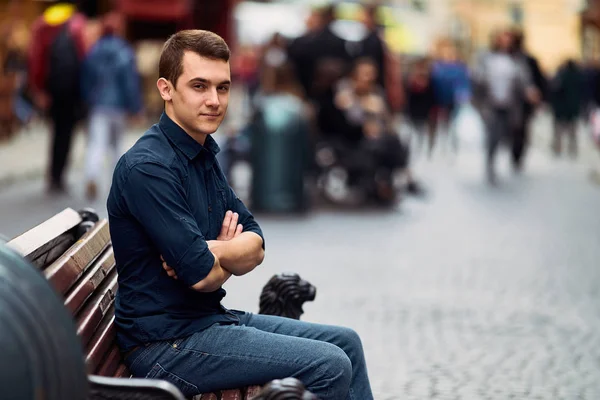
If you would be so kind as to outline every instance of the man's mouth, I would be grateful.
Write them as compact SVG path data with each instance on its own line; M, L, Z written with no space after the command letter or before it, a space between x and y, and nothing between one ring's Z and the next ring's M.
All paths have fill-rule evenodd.
M211 117L218 117L222 114L218 113L203 113L199 115L202 115L200 116Z

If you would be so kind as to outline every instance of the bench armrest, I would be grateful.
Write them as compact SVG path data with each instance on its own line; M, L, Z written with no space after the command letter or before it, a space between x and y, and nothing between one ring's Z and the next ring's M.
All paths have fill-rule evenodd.
M118 400L186 400L181 392L172 384L166 381L154 379L118 378L89 375L88 378L90 389L88 400L105 400L107 399Z

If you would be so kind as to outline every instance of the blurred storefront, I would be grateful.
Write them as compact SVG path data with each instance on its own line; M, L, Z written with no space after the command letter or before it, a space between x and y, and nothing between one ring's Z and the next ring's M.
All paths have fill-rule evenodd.
M474 50L488 47L490 36L496 29L509 26L519 26L525 32L527 49L538 57L542 66L546 71L551 72L566 58L581 59L582 37L580 27L580 13L582 9L582 0L451 0L454 17L463 32L468 31L472 42L471 46Z
M222 0L218 1L210 0L117 0L118 7L128 20L128 37L134 41L144 39L164 39L178 30L194 28L214 31L229 41L231 34L231 13L238 0Z
M591 60L596 62L600 61L600 0L588 0L585 5L585 7L581 13L581 25L582 47L583 58L586 60Z

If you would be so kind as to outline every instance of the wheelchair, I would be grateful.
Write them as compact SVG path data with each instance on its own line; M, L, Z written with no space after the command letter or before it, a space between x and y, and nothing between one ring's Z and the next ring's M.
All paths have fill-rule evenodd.
M408 150L394 137L388 142L380 143L375 146L371 143L365 142L351 144L338 140L319 140L314 147L314 164L316 189L320 197L330 204L355 207L368 206L392 206L398 204L405 182L404 170L407 164ZM397 151L389 152L390 148Z

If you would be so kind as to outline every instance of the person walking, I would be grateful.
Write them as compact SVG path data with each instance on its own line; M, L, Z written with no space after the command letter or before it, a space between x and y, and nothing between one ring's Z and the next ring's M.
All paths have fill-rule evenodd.
M531 77L528 66L511 53L513 36L509 30L501 30L492 36L492 50L480 57L474 75L477 86L477 98L476 102L486 126L487 133L486 172L488 181L492 184L497 184L497 178L495 168L495 160L498 148L503 140L513 143L517 139L514 135L521 125L524 117L522 102L524 98L532 102L536 100L537 92L531 81Z
M86 195L90 201L97 197L99 180L107 148L110 144L112 156L111 171L121 155L121 139L125 130L128 116L138 116L142 108L140 79L136 66L135 54L129 43L123 39L124 24L121 17L117 12L113 12L104 17L104 30L101 37L92 48L84 61L82 69L82 96L89 109L88 134L88 143L85 167Z
M48 177L48 193L61 193L66 191L64 173L67 166L75 125L82 116L80 83L81 63L84 57L86 44L84 36L86 18L82 13L78 12L73 0L69 1L65 0L52 5L35 22L32 28L32 37L28 57L29 84L36 106L40 109L47 112L52 123L52 136Z
M562 138L565 133L569 140L569 153L574 159L577 155L577 122L583 110L583 96L582 89L583 76L574 60L569 59L561 65L550 85L550 96L554 121L554 130L552 144L552 150L557 157L562 151Z

